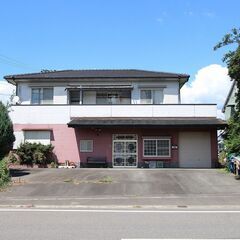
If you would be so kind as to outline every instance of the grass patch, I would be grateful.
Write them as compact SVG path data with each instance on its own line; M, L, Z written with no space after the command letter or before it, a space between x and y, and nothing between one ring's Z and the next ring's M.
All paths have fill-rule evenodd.
M110 176L103 176L103 177L99 179L89 180L83 180L73 179L71 178L63 180L63 182L68 183L72 183L76 185L82 184L86 183L84 184L108 184L113 183L113 178Z
M134 205L133 208L142 208L142 206L138 205Z
M224 168L219 169L217 170L221 173L229 174L230 172L228 168L226 167Z
M105 176L97 181L100 183L112 183L113 181L112 177L110 176Z
M73 179L66 179L62 182L69 183L73 183Z

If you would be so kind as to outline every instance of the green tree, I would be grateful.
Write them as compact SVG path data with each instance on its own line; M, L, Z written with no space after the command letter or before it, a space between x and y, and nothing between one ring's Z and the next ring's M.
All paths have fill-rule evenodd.
M15 137L13 133L13 126L9 116L8 113L7 107L1 102L0 103L0 160L11 150L13 146L13 142L15 141Z
M223 61L226 62L228 69L228 73L231 79L235 81L238 90L236 94L236 110L233 116L229 121L229 124L224 135L227 153L235 153L239 155L240 153L240 28L235 28L233 29L232 29L231 33L226 34L223 38L214 48L214 50L216 50L225 46L232 45L236 45L236 49L228 51L223 57Z

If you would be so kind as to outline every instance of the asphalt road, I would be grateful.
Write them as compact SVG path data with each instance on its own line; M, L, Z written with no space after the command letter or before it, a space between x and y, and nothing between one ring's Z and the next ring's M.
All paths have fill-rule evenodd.
M0 239L8 240L12 239L25 240L31 239L38 240L67 240L83 240L102 239L106 240L135 239L139 238L143 239L178 238L224 238L233 238L240 239L240 211L223 212L195 211L188 212L184 211L180 212L152 211L145 212L141 210L137 211L122 211L103 210L99 211L95 210L91 211L87 210L37 210L27 210L21 209L17 210L11 209L2 209L0 212Z

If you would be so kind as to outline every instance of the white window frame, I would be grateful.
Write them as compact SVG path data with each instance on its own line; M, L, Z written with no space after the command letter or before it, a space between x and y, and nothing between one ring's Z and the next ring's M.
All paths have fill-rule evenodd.
M28 142L29 143L42 143L40 144L46 145L51 144L51 130L24 130L24 143ZM43 138L45 139L39 138L40 139L33 137L35 138L27 138L27 135L31 133L34 137L34 134L44 133L46 134L47 132L48 138Z
M152 104L153 104L153 90L151 89L147 89L143 88L145 89L140 89L140 103L143 104L147 104L145 105ZM151 91L151 100L150 98L151 102L149 103L142 103L144 102L142 101L147 99L143 99L141 98L142 92L143 91Z
M36 105L52 104L54 103L54 87L39 87L35 86L37 87L31 87L31 104ZM45 89L52 89L53 94L52 103L43 103L44 99L43 98L43 90ZM33 99L32 97L33 91L34 89L38 89L39 91L39 102L37 103L33 103Z
M169 137L164 137L166 138L160 137L153 137L155 138L151 137L153 138L143 138L143 157L144 157L148 158L146 157L162 158L167 158L165 157L170 158L171 156L171 138ZM157 155L157 143L156 144L156 154L154 155L145 155L145 141L147 141L148 140L155 141L157 142L157 140L168 140L169 144L169 155Z
M81 152L93 152L93 140L85 139L81 139L80 142L80 147L79 145L80 151ZM91 149L82 149L81 146L82 148L81 142L84 142L83 141L92 143L91 144Z
M161 103L159 104L163 104L164 94L164 92L162 88L161 89L157 88L156 89L148 88L143 88L141 89L140 90L140 96L139 94L140 98L140 104L145 104L147 105L152 104L156 104L154 103L155 93L156 95L155 91L160 91L162 92L162 96ZM145 91L151 91L151 103L142 103L141 93L143 91L147 90Z

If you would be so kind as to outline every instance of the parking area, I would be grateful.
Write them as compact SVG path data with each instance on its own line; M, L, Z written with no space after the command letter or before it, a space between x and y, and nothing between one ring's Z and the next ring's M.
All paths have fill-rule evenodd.
M18 204L41 205L121 205L184 205L239 205L240 190L239 181L235 180L232 176L218 169L138 169L27 169L13 171L13 185L3 192L0 192L0 205Z

